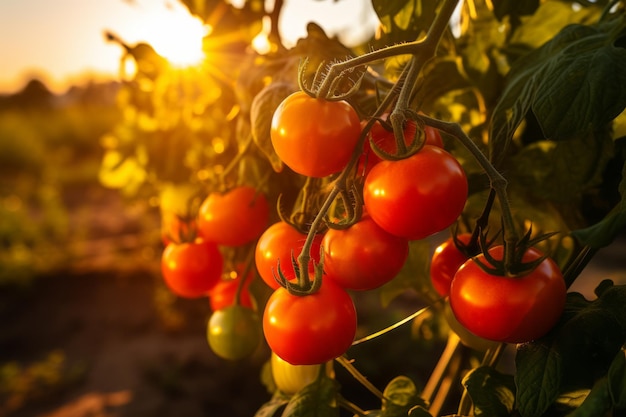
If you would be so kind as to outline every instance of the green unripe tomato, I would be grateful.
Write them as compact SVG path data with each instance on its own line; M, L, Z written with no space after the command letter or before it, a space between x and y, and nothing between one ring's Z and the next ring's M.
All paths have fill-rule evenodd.
M209 319L207 329L207 338L210 347L215 354L222 358L230 360L239 360L248 357L256 350L260 343L262 335L261 326L261 322L257 314L250 308L239 305L233 305L214 312Z
M331 378L334 378L334 374L333 361L326 362L325 364L309 365L293 365L283 360L276 354L272 351L271 358L271 364L272 376L277 388L283 393L290 395L297 393L306 386L315 381L319 374L321 366L325 366L326 375Z

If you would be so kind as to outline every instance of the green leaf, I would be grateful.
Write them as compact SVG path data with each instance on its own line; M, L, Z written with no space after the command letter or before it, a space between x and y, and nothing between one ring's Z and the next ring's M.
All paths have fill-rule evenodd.
M550 333L540 340L518 346L516 361L517 408L524 417L541 416L562 393L593 387L595 381L605 376L613 359L626 340L626 286L614 286L607 280L598 285L598 298L590 302L578 293L569 293L563 315L559 323Z
M397 0L393 1L385 0L372 0L372 4L382 24L382 28L386 35L384 38L385 44L410 41L417 39L419 35L429 29L431 23L434 19L439 1L429 0Z
M562 373L563 360L556 346L540 343L529 343L523 345L518 349L516 357L516 369L515 382L518 388L516 395L518 409L523 417L537 417L543 414L559 395L562 383Z
M603 378L596 383L580 406L567 416L570 417L589 417L604 416L607 411L611 408L611 399L609 393L607 379Z
M254 141L263 154L269 161L274 171L279 172L283 170L283 163L276 153L271 142L270 133L272 117L276 109L285 98L296 90L294 86L290 84L279 82L270 84L261 90L253 99L250 109L251 134Z
M623 347L615 357L608 371L608 388L614 407L621 408L626 408L626 352Z
M411 289L415 290L418 294L426 294L433 291L430 282L429 271L430 245L427 240L409 241L409 255L403 267L399 273L395 278L378 289L380 295L382 307L386 307L396 297Z
M280 412L284 409L287 404L289 400L285 397L279 394L273 396L271 400L262 405L257 411L253 417L277 417L281 415Z
M546 137L558 139L586 133L603 127L620 114L626 105L626 49L614 46L626 27L621 19L595 28L577 25L566 28L558 38L562 37L567 41L557 55L542 68L542 76L539 80L532 107Z
M418 389L412 380L405 376L397 376L386 386L383 393L384 397L382 404L382 417L394 417L407 416L409 410L416 406L426 406L425 402L419 395Z
M582 136L604 127L626 107L626 49L615 46L616 41L621 37L626 26L624 19L617 19L594 26L569 25L544 45L515 62L508 76L507 84L493 114L490 135L490 153L493 160L500 161L505 155L515 132L531 107L545 136L552 139L561 139Z
M592 226L582 229L576 230L571 233L581 243L597 249L607 246L626 228L626 163L622 168L622 177L618 189L621 196L621 201L604 219Z
M502 20L505 16L509 16L511 19L515 19L520 16L533 14L539 6L539 0L502 0L493 3L494 13L498 20Z
M515 387L513 376L503 374L490 367L482 366L472 370L464 377L462 382L471 398L474 405L474 416L504 417L509 416L513 408L515 397Z
M281 417L328 417L339 416L339 408L337 407L336 400L339 389L339 384L333 379L326 376L321 376L312 383L306 386L292 397L288 403Z
M570 2L548 1L542 3L534 13L527 17L522 19L522 25L514 31L509 42L510 45L522 46L532 49L538 48L556 35L567 25L576 23L583 24L590 24L597 20L602 10L600 6L573 8ZM528 2L533 4L533 0Z
M535 142L523 148L512 159L512 175L532 193L542 199L560 203L578 202L582 193L601 183L603 174L606 166L613 154L613 143L608 132L597 132L588 135L558 142L545 140Z

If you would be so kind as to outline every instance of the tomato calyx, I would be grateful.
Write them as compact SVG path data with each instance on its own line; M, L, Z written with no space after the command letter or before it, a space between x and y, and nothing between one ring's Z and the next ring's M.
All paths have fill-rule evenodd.
M550 256L544 255L532 261L524 262L523 257L530 248L534 247L539 243L557 234L559 232L552 232L540 235L531 239L532 229L532 225L524 236L519 241L511 243L505 240L503 243L505 256L501 259L497 259L489 253L487 240L485 234L480 233L480 244L486 262L482 262L474 256L473 260L480 268L488 274L513 278L523 277L537 268L543 261Z
M370 146L373 152L380 158L386 160L396 161L408 158L421 150L426 142L424 127L424 122L421 120L416 112L410 109L396 109L389 115L388 120L378 119L379 123L387 130L392 130L394 134L397 152L393 153L388 152L379 147L370 137ZM408 145L405 141L405 136L408 132L410 142Z
M280 259L277 262L277 272L274 273L275 280L283 287L288 290L290 294L298 296L304 296L316 293L320 288L322 284L324 251L320 251L320 262L316 263L311 261L306 246L305 247L297 260L292 252L291 261L296 278L296 282L290 282L283 273L281 268ZM308 265L310 260L313 264L314 272L314 276L311 281L308 269L301 269L298 265Z

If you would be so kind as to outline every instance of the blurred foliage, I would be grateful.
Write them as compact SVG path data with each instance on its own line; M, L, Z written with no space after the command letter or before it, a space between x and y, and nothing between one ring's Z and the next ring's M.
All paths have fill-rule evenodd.
M0 284L25 284L35 275L60 266L70 257L68 251L61 248L70 241L70 219L67 205L69 189L88 185L98 187L97 173L102 154L99 138L120 119L120 111L113 100L117 87L115 83L100 85L94 84L73 88L63 95L55 95L49 92L41 82L33 80L21 91L13 95L0 97L0 249Z
M52 396L57 395L65 389L79 381L85 375L85 367L81 364L70 364L62 351L52 351L45 358L26 365L15 362L0 364L0 416L7 416L28 402L39 401L52 398Z

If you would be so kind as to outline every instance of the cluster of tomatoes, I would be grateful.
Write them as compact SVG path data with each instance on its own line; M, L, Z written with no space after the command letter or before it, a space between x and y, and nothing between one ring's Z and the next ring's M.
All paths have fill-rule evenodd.
M162 254L162 271L165 282L174 293L184 297L209 296L213 313L209 320L207 333L210 346L220 356L231 359L245 357L255 350L263 335L274 355L292 365L315 365L327 362L343 354L352 344L357 328L357 314L350 292L376 289L393 279L400 271L408 257L409 241L423 239L451 226L462 213L468 194L467 178L459 162L443 148L443 142L437 130L425 127L425 145L412 155L394 160L380 159L370 147L370 142L385 153L397 153L394 133L377 121L371 128L354 172L364 177L362 184L363 215L347 228L329 228L313 235L309 265L299 265L297 260L308 235L283 220L269 226L270 206L265 195L250 186L238 186L225 193L212 193L202 202L196 221L200 238L188 243L169 243ZM432 261L433 283L442 296L449 296L454 316L472 332L488 339L515 342L534 337L554 324L553 315L558 318L561 289L554 278L559 270L548 258L525 279L491 277L450 241L436 251ZM352 159L364 126L353 108L346 101L325 101L300 91L289 95L276 109L271 124L271 141L277 155L288 168L304 176L322 178L343 172ZM237 271L226 279L222 278L223 261L219 246L237 247L254 244L254 269L272 291L260 319L248 288L255 271ZM324 269L319 288L307 295L293 293L284 282L298 282L305 267L309 277L314 277L320 262ZM529 296L553 303L549 319L545 319L546 310L529 311ZM417 124L409 120L405 127L405 143L410 146L416 135ZM523 259L530 261L540 258L541 254L531 248ZM494 300L507 298L510 314ZM503 256L501 247L493 249L493 257ZM537 322L543 320L546 325L537 329Z

